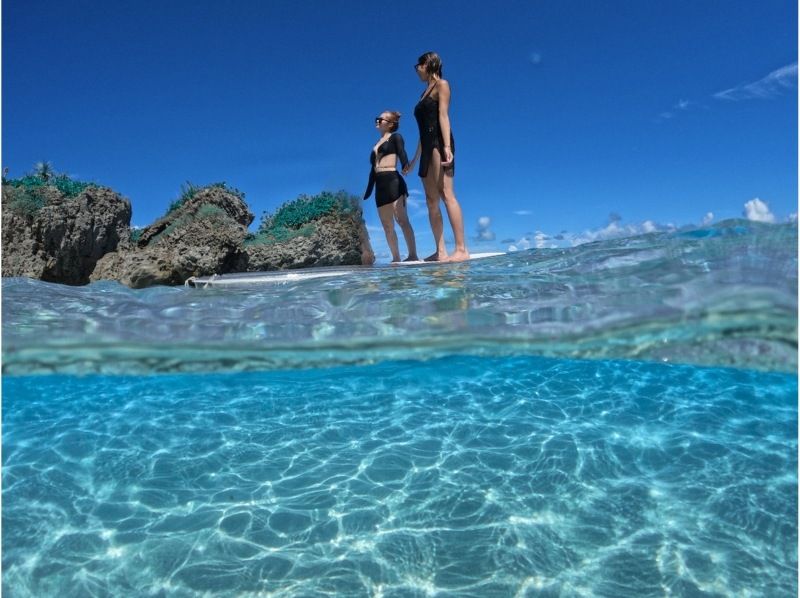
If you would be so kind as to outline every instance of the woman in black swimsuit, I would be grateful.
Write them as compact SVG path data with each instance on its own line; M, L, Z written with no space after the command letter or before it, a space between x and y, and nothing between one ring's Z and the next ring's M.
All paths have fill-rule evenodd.
M419 143L413 159L402 171L407 174L420 157L419 175L423 180L430 221L436 244L436 251L425 261L463 261L470 258L465 242L462 211L453 190L454 165L454 142L448 113L450 98L450 84L442 78L442 65L439 55L428 51L418 59L415 69L421 81L425 82L427 88L413 111L419 127ZM455 251L448 256L443 235L443 222L440 206L440 200L444 201L455 239Z
M398 156L404 168L409 165L402 136L396 132L399 126L400 112L385 111L375 118L375 126L379 131L381 136L370 154L371 167L368 186L364 196L365 201L371 194L374 187L379 215L394 262L400 262L398 242L394 226L395 219L403 231L409 254L406 261L417 261L415 238L413 229L407 215L406 204L408 190L405 181L396 168Z

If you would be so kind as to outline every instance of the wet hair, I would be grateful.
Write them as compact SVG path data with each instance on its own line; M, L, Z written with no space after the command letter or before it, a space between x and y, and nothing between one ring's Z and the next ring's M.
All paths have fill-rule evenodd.
M424 65L425 72L429 75L434 75L439 78L443 78L442 69L442 61L438 54L434 52L427 52L418 57L418 64Z
M382 113L390 115L393 120L389 122L391 122L390 132L394 132L398 130L399 126L399 121L401 116L401 112L387 110Z

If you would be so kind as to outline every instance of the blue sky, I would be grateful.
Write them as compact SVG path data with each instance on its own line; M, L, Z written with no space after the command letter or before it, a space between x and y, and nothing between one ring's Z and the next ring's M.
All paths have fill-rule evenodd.
M134 225L146 225L163 214L186 180L198 184L223 181L244 191L256 218L300 194L343 189L360 196L367 182L369 152L377 136L372 118L384 108L402 111L401 131L412 149L418 140L412 110L423 88L412 69L418 55L430 49L441 54L452 92L451 119L458 149L455 186L473 251L567 244L612 235L742 216L783 221L797 213L797 4L787 0L746 1L562 0L555 2L441 2L209 1L132 2L5 0L2 4L2 164L18 177L42 159L78 178L110 186L132 200ZM413 221L422 253L434 248L418 177L408 176ZM386 254L373 199L363 205L377 253Z

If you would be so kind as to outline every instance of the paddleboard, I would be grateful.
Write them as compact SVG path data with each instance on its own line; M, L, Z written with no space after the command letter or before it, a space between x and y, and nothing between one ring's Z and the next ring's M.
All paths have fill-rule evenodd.
M300 282L307 280L339 277L367 272L374 268L391 268L405 266L449 266L467 262L447 262L425 261L418 261L385 263L372 266L357 266L345 267L339 266L276 271L225 274L197 277L192 277L185 281L184 285L195 288L224 287L244 287L265 284ZM497 252L493 253L481 253L471 254L469 261L505 255L505 253Z
M441 265L462 263L464 262L447 262L427 261L420 260L416 261L410 261L392 262L388 265L393 267L396 266L421 265ZM469 260L465 261L472 261L480 259L505 255L503 252L488 252L486 253L479 253L471 254Z
M326 271L308 271L300 270L239 273L198 277L192 277L185 281L184 285L196 288L219 287L247 286L266 283L285 283L312 279L344 276L355 271L354 269L338 269Z

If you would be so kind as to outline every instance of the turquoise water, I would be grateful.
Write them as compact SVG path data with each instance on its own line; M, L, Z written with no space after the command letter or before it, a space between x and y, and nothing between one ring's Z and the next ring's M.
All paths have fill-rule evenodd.
M797 235L794 226L753 226L740 222L698 231L599 243L568 250L534 251L457 266L361 270L326 280L296 281L234 291L165 288L133 291L108 282L77 288L16 279L3 281L3 591L10 596L780 596L797 594Z

